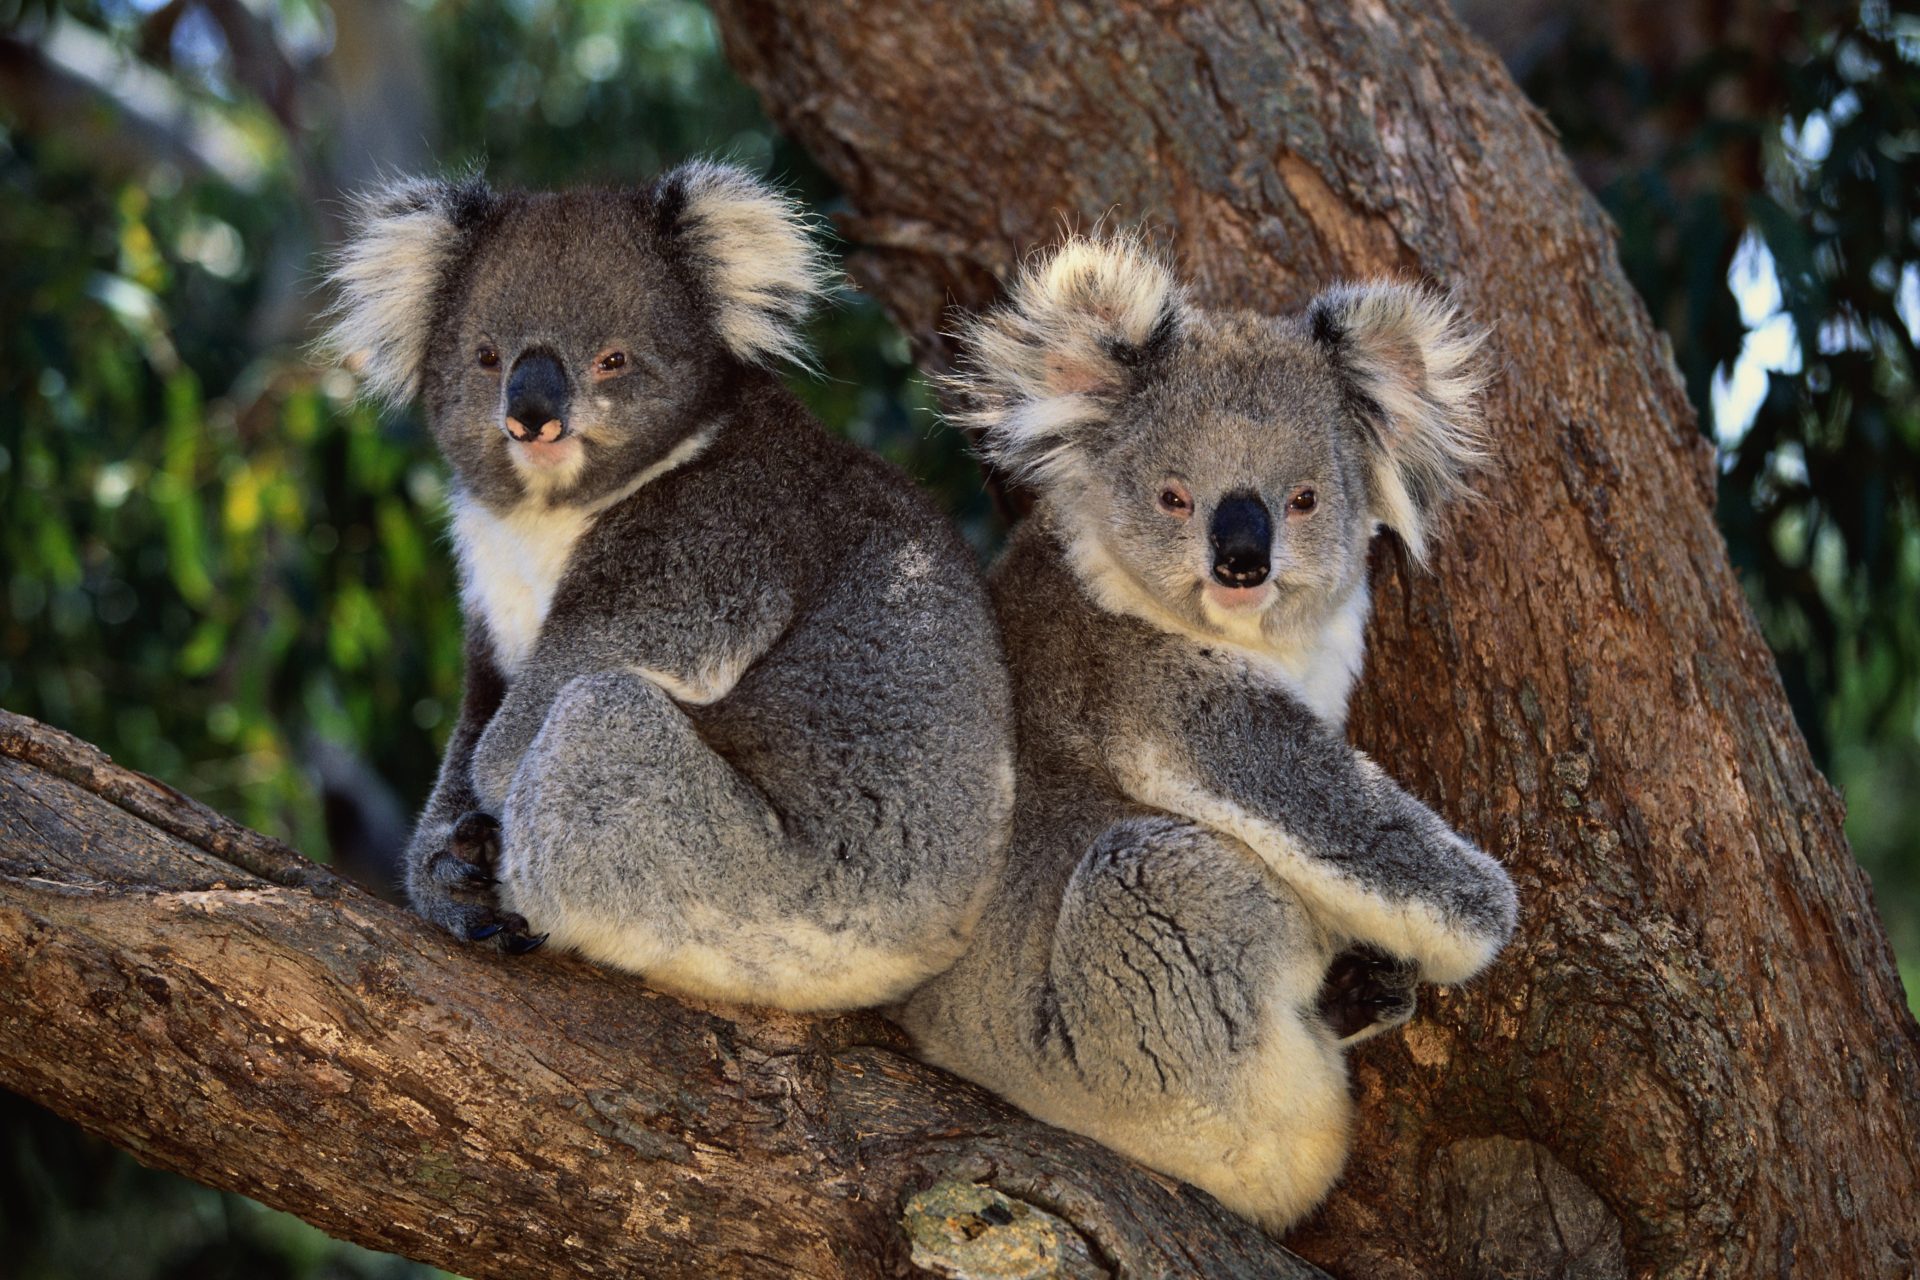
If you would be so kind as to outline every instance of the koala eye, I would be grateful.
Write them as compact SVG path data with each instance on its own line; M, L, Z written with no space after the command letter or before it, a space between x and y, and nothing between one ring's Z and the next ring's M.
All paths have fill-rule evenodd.
M1192 510L1192 501L1190 495L1183 485L1176 482L1170 482L1163 487L1158 497L1158 505L1162 511L1181 519L1189 518Z
M1288 504L1290 511L1301 513L1308 513L1314 510L1317 504L1317 496L1315 490L1309 487L1300 489L1293 495Z
M478 364L481 368L492 370L497 369L500 363L500 357L497 349L490 344L481 343L476 350L475 357Z
M601 354L594 362L594 371L600 375L611 375L621 372L627 367L628 361L626 353L620 350L611 350Z

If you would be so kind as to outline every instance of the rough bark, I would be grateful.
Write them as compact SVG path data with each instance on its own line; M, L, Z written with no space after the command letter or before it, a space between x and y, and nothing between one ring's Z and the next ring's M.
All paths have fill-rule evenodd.
M1507 75L1440 5L1405 0L1168 4L1128 0L941 5L718 0L729 55L786 127L846 189L851 270L938 363L945 305L989 301L995 277L1068 222L1145 221L1173 244L1203 303L1293 309L1331 279L1391 273L1441 280L1492 327L1500 376L1487 401L1500 459L1480 483L1485 500L1455 520L1434 574L1415 574L1388 548L1377 552L1370 666L1356 704L1353 738L1508 862L1522 887L1523 935L1486 982L1433 999L1415 1024L1356 1055L1365 1127L1345 1185L1291 1243L1341 1276L1914 1274L1920 1183L1920 1043L1866 885L1844 842L1841 804L1810 763L1712 520L1713 465L1660 337L1623 277L1605 221Z
M0 711L0 1082L154 1164L293 1212L335 1235L480 1278L545 1276L762 1277L1205 1275L1311 1277L1317 1273L1205 1198L904 1057L898 1032L876 1016L813 1020L757 1011L689 1006L624 977L556 956L510 959L452 941L283 847L33 721Z

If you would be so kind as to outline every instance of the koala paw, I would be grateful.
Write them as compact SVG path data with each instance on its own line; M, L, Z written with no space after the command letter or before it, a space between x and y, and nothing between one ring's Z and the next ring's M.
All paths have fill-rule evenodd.
M430 855L423 877L417 877L412 895L417 911L461 937L476 942L495 940L505 953L516 956L533 951L546 941L547 934L533 935L524 916L502 910L497 895L500 827L496 819L482 811L470 811L456 820L446 846Z
M1318 997L1318 1013L1342 1045L1352 1044L1407 1022L1415 1010L1418 969L1413 962L1396 958L1366 944L1355 944L1338 955L1329 966Z

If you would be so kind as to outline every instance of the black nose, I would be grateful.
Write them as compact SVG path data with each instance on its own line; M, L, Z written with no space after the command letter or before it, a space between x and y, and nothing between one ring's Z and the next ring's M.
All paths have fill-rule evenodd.
M1249 588L1261 585L1269 575L1272 528L1268 510L1256 494L1233 493L1227 495L1215 509L1210 529L1210 542L1213 552L1213 577L1223 585L1235 588Z
M551 352L535 349L524 353L516 360L509 374L506 391L507 401L506 424L509 434L520 442L555 442L567 435L568 383L564 368Z

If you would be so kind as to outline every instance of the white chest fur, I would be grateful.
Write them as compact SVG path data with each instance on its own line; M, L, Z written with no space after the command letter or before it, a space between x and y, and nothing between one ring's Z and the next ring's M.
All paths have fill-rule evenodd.
M495 660L504 675L511 677L532 650L577 542L597 518L597 511L582 507L551 507L536 498L503 513L496 512L464 494L453 499L453 529L461 572L463 608L484 619L493 642Z
M458 490L452 496L453 532L461 570L463 608L485 619L493 642L495 661L504 676L511 678L534 647L577 543L600 515L656 479L698 457L717 438L718 424L707 424L685 438L618 489L585 506L550 505L538 491L505 513L496 512Z
M1300 637L1292 644L1278 643L1266 637L1251 639L1242 646L1254 670L1264 669L1278 678L1321 719L1335 728L1344 728L1350 694L1365 662L1365 628L1370 608L1369 590L1364 581L1342 606L1311 633Z

